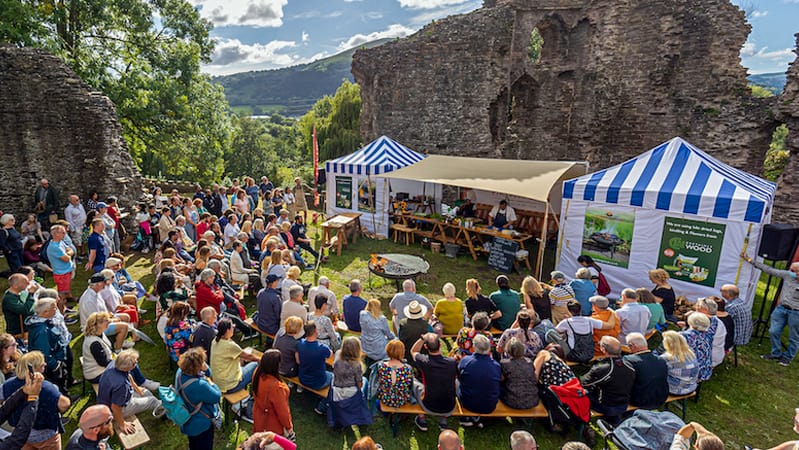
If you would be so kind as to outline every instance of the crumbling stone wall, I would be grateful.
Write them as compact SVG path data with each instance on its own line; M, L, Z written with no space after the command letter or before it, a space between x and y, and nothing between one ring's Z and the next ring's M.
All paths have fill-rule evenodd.
M25 219L20 216L32 211L34 190L41 178L47 178L59 192L61 204L65 207L70 193L77 193L84 200L91 191L97 190L102 198L116 194L122 206L131 206L142 194L141 177L127 149L114 106L108 98L92 89L58 58L42 50L7 46L0 46L0 175L0 209L15 214L19 223Z
M777 100L752 98L738 54L750 30L743 12L726 0L496 0L473 12L436 21L410 37L355 53L352 71L361 88L363 104L361 130L365 142L385 133L418 151L473 156L550 160L588 160L593 170L617 164L676 136L683 137L723 161L756 174L762 173L763 158L778 122L771 111ZM528 56L529 37L536 26L544 40L540 61L534 63Z
M778 119L786 124L789 130L786 140L786 146L790 153L790 158L782 175L778 181L779 186L776 211L782 221L799 225L799 32L796 36L797 45L794 52L798 55L787 71L787 81L782 94L775 106L774 111Z

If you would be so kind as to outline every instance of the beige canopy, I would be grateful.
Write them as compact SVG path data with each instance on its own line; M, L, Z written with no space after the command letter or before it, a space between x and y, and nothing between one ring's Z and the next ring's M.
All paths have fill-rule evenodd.
M562 181L584 175L587 171L587 163L581 162L514 160L429 155L423 160L397 170L379 176L391 179L407 179L509 194L539 201L544 203L548 202L552 188Z
M586 162L536 161L528 160L513 160L429 155L423 160L397 170L378 176L391 179L405 179L490 191L532 199L545 204L544 219L545 225L550 211L550 197L552 190L564 180L581 176L587 173L588 166ZM541 280L544 245L539 245L536 273ZM546 240L546 226L543 226L539 243ZM560 192L556 192L557 198L560 198Z

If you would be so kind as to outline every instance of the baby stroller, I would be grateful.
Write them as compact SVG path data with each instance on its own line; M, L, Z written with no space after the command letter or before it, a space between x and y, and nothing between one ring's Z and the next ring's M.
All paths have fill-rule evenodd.
M539 390L541 399L548 412L548 428L552 431L559 431L564 434L568 433L570 426L576 428L578 435L582 437L589 446L593 446L594 434L588 424L590 417L590 402L584 389L580 384L578 379L574 378L562 386L551 386Z
M675 433L686 424L676 415L667 411L654 411L638 409L615 428L602 418L598 419L597 423L605 440L604 449L608 449L608 442L612 442L619 450L669 450Z

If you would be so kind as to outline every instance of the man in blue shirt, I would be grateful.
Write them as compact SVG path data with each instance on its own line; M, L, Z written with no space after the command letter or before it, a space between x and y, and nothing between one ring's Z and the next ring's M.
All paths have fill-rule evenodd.
M268 334L275 335L280 328L281 324L280 322L282 303L282 298L281 293L277 288L280 277L274 274L269 274L266 278L266 286L257 295L257 324L258 328Z
M360 296L362 289L361 282L357 279L353 279L350 283L350 290L351 294L346 296L342 300L342 305L345 324L350 331L361 332L361 329L359 319L359 313L367 306L367 301Z
M71 288L71 283L73 268L72 257L74 254L73 250L67 245L64 239L66 236L66 229L60 225L56 225L51 228L52 241L47 245L47 255L53 270L53 276L60 298L65 299L72 299Z
M91 270L93 274L102 271L105 267L107 255L103 234L105 229L105 225L101 219L95 219L92 223L92 231L87 240L87 246L89 253L88 261L85 266L85 270Z
M313 320L309 320L304 326L304 330L305 338L300 340L297 345L297 355L299 366L298 373L300 383L304 386L313 389L321 389L331 384L333 374L326 370L325 360L333 354L327 345L318 342L318 331L316 325ZM326 398L322 398L314 409L315 412L321 415L326 414L328 405Z
M139 353L131 349L120 351L116 359L109 364L101 376L98 389L97 403L109 406L119 430L124 433L129 434L136 432L134 422L126 422L125 418L146 411L153 411L154 416L161 417L166 412L160 402L151 392L136 385L129 374L135 367L138 362Z
M480 414L488 414L494 411L498 402L500 393L501 369L499 363L493 360L490 354L492 345L486 336L479 334L474 337L472 342L474 353L463 358L458 365L458 378L460 382L458 390L458 398L464 408ZM479 417L463 417L460 421L461 426L467 427L475 425L482 428Z

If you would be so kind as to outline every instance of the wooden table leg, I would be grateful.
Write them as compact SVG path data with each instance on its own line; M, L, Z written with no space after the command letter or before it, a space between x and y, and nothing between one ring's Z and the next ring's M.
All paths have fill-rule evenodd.
M467 244L471 254L472 254L474 260L477 261L478 257L471 239L471 237L468 231L464 228L462 229L465 237Z

